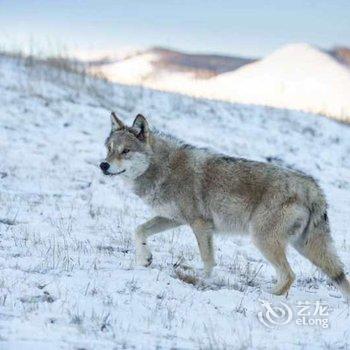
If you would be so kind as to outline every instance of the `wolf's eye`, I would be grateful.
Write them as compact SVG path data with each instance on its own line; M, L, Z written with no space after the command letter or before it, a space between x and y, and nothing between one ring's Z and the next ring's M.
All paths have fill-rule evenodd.
M126 154L130 152L130 150L129 149L125 149L120 153L125 154Z
M112 152L112 148L111 145L108 145L107 150L108 148L108 152Z

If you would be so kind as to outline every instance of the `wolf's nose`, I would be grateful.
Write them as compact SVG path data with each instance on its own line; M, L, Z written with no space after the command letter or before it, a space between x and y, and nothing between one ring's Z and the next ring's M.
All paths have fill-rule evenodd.
M101 170L103 171L107 171L110 166L110 164L106 162L102 162L100 165Z

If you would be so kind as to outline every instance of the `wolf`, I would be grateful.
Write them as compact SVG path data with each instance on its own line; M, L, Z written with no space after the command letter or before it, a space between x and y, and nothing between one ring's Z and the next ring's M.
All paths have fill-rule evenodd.
M135 233L136 259L137 264L148 267L152 261L152 255L147 243L147 237L183 225L189 225L196 238L206 277L210 275L215 265L213 237L216 232L250 234L253 243L276 270L277 282L271 292L277 295L286 294L294 281L295 275L286 257L286 248L289 243L302 255L323 271L340 289L346 297L350 297L350 283L345 274L343 265L336 253L331 236L325 196L319 186L313 178L302 173L266 163L228 156L192 146L150 128L146 118L140 114L136 116L132 126L128 126L112 112L111 117L111 131L106 141L107 157L99 166L105 175L114 176L118 175L131 185L132 191L155 211L156 216L138 227Z

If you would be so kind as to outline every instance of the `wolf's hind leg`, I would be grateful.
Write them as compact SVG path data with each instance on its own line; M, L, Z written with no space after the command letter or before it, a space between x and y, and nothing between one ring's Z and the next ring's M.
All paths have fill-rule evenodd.
M135 234L136 256L136 265L148 267L152 262L152 255L148 247L147 242L147 238L152 235L173 228L180 226L181 224L173 220L163 217L157 216L141 225L137 229Z
M272 264L276 271L277 275L277 283L275 287L272 291L273 294L278 295L286 294L290 288L295 278L295 275L290 266L287 260L285 252L286 244L275 235L270 234L266 235L258 233L258 234L253 235L253 241L257 247L261 252L266 259Z
M196 237L201 257L204 266L204 270L206 277L210 276L215 265L214 253L213 240L213 226L212 222L201 219L197 219L190 225Z

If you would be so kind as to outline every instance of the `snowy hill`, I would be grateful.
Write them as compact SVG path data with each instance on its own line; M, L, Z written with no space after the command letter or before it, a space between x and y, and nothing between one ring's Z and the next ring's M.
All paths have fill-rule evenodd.
M345 348L350 341L349 308L337 290L307 261L291 250L288 256L298 277L287 298L274 297L265 291L273 281L274 272L248 240L241 237L217 237L215 241L217 266L211 280L200 279L195 286L177 278L176 270L189 264L196 272L201 266L194 236L187 228L179 228L153 237L150 241L154 259L150 268L134 267L135 252L132 237L136 226L152 216L152 212L116 178L105 178L97 166L105 154L104 141L109 131L109 113L112 108L129 123L138 112L145 113L152 125L196 145L208 147L232 155L271 162L305 171L318 179L329 200L329 216L336 246L349 274L350 262L349 228L350 224L350 127L325 118L300 112L198 99L136 87L121 86L58 70L32 61L0 56L0 341L0 349L184 349L266 349ZM257 315L264 310L259 300L268 301L279 307L282 300L294 311L294 319L285 325L277 325L271 329L260 323ZM327 305L329 327L296 324L298 302L309 302L314 308L320 300Z
M125 59L103 65L93 66L92 72L102 72L109 80L134 85L141 85L165 91L178 92L198 97L203 97L233 102L247 103L299 110L326 115L350 123L350 70L347 64L347 49L336 49L328 53L306 44L290 44L279 49L263 59L256 61L231 57L219 56L214 59L209 56L203 55L198 58L194 55L188 55L160 49L150 50L133 55Z
M167 90L171 89L171 82L175 80L190 81L200 79L206 79L224 72L232 71L246 64L253 62L253 59L230 56L203 54L191 54L159 47L137 51L131 53L121 58L114 58L116 55L107 56L102 59L91 62L91 71L101 73L110 80L115 82L154 87Z
M341 120L350 121L350 71L346 66L339 63L329 55L311 46L304 44L295 44L283 47L261 61L247 65L234 72L223 74L212 79L207 86L210 96L226 100L296 109L329 115Z
M104 75L110 80L113 81L117 80L118 82L123 83L129 84L138 85L148 79L150 75L154 74L154 66L153 62L157 61L158 56L150 52L146 52L141 54L133 55L124 59L111 63L94 65L90 68L91 72L100 72Z

